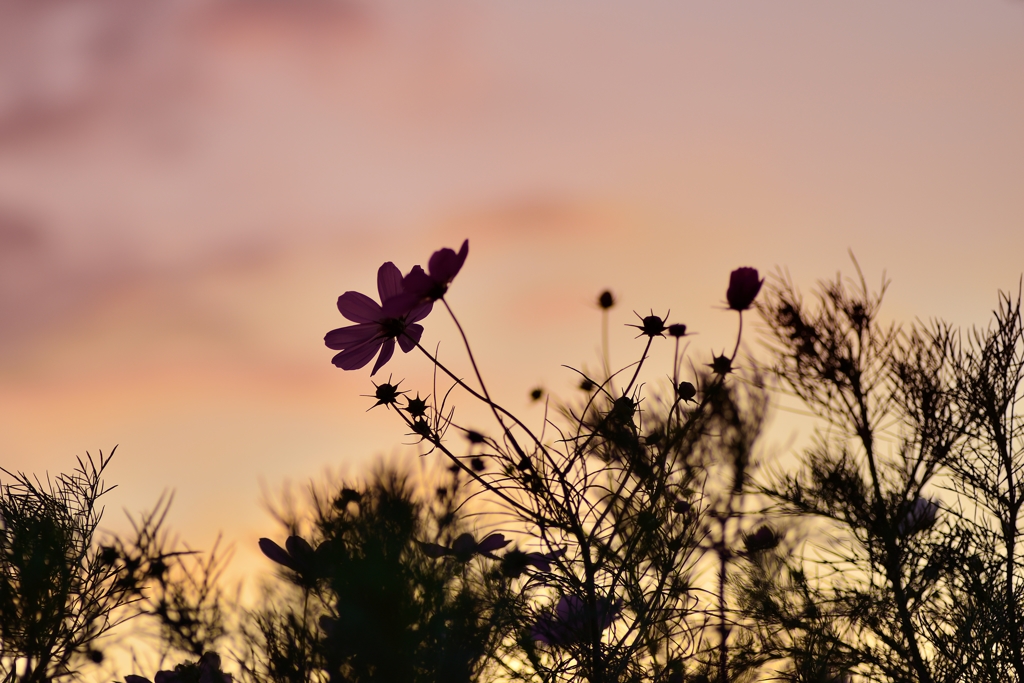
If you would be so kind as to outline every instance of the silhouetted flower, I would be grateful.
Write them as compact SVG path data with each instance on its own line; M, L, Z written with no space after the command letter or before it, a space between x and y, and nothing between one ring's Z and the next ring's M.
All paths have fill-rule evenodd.
M693 400L696 395L696 388L691 382L683 381L677 386L677 393L680 399L687 402Z
M677 338L682 337L686 335L687 325L677 323L669 325L667 329L671 337Z
M928 528L934 524L939 507L938 503L930 499L918 497L897 525L896 530L898 535L905 537L915 534Z
M468 255L468 238L463 243L458 253L447 247L434 252L428 263L428 273L418 264L402 280L403 293L400 301L405 305L414 306L423 301L433 302L444 297L450 284L461 269Z
M731 309L739 311L747 310L752 304L760 290L764 279L759 279L757 269L749 267L741 267L731 272L729 286L727 290L727 300Z
M344 370L355 370L364 367L380 351L370 376L374 374L393 356L396 338L403 352L407 353L415 347L422 335L423 327L415 323L429 315L432 304L415 302L407 304L398 298L403 292L401 273L393 263L387 261L378 270L378 289L381 305L360 292L348 291L338 298L338 308L343 316L358 324L332 330L325 335L325 343L329 348L342 351L332 358L333 364Z
M776 547L779 543L779 538L775 531L770 527L766 525L760 527L752 533L744 537L744 546L748 553L756 553L765 551Z
M606 310L612 307L615 303L615 299L613 295L610 291L606 290L599 295L598 299L598 303L601 308Z
M427 408L427 402L418 396L414 399L407 399L407 403L406 410L411 417L415 418L420 418L425 415Z
M419 542L420 547L427 556L436 558L444 556L452 556L461 562L466 562L474 555L482 555L494 559L498 559L491 553L495 550L505 547L511 540L506 540L502 534L492 534L477 542L472 534L467 532L456 538L450 548L434 543Z
M296 572L304 577L315 578L319 572L319 561L326 552L328 547L326 543L320 545L315 551L306 540L299 536L293 535L288 537L284 549L268 538L259 538L259 546L262 552L271 560Z
M375 394L371 397L377 399L376 403L370 408L382 405L388 407L396 403L399 396L407 392L398 391L398 384L393 384L389 381L375 386Z
M553 613L543 614L531 628L531 636L534 640L555 646L567 646L589 640L593 624L602 631L611 626L621 609L621 603L612 601L606 598L597 598L592 615L588 617L586 603L580 598L573 595L561 597ZM589 619L594 619L594 624L589 623Z
M471 465L472 469L476 472L480 472L485 471L486 467L483 459L479 457L473 457L471 460Z
M712 364L707 365L712 368L713 373L720 375L724 375L729 374L732 370L730 358L724 355L717 356L714 356Z
M550 572L551 562L565 554L566 549L562 548L548 553L524 552L516 549L506 552L502 559L501 573L510 578L516 578L522 575L529 565L542 572Z
M485 437L480 433L474 430L467 430L466 437L471 444L479 444L485 442Z
M692 509L692 505L690 502L683 499L677 499L673 504L672 508L675 513L679 514L683 514L687 513Z
M651 315L641 318L641 325L629 325L641 330L640 336L645 335L651 337L658 336L662 336L666 328L663 318L657 316L652 313ZM636 317L640 317L638 313Z
M543 390L540 388L534 388L530 393L531 400L536 401L541 399L543 395Z
M588 378L584 378L580 383L579 388L583 391L588 392L592 391L596 388L596 384L592 380Z
M165 670L157 672L152 683L232 683L233 679L232 675L221 671L221 661L220 656L213 652L206 652L200 658L198 662L177 665L173 671ZM149 679L135 675L125 675L125 683L150 683Z

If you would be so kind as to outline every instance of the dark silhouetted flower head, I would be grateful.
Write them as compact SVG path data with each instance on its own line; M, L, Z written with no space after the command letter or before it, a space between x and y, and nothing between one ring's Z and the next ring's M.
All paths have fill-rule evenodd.
M687 325L677 323L669 325L667 329L671 337L677 338L685 336L687 331Z
M494 559L498 559L493 555L493 551L504 547L509 544L511 540L506 540L502 534L492 534L477 542L472 534L467 532L461 535L454 540L450 548L438 544L420 542L419 544L424 553L429 557L454 556L459 562L466 562L475 555L482 555Z
M474 430L467 430L466 435L467 440L472 444L477 444L484 443L485 437L480 433Z
M414 418L420 418L424 417L427 409L427 402L418 396L414 399L407 399L406 412Z
M723 375L729 374L732 370L731 359L724 355L714 356L712 364L708 364L714 374Z
M329 348L340 351L331 361L342 370L356 370L365 366L381 351L370 375L374 374L393 356L396 339L403 352L409 353L420 340L424 328L417 323L429 314L432 304L415 302L408 306L398 299L403 292L401 273L393 263L387 262L378 269L378 291L381 301L380 305L364 294L352 291L346 292L338 298L338 308L344 317L358 324L332 330L325 335L325 343Z
M543 396L543 390L540 388L534 388L530 393L531 400L536 401L540 400Z
M598 303L601 308L606 310L612 307L615 303L615 299L613 295L610 291L606 290L607 291L602 292L598 298Z
M674 503L672 508L674 513L681 514L685 514L689 512L692 508L692 504L688 501L683 499L677 499Z
M398 396L406 393L398 390L398 384L393 384L389 381L375 386L375 394L371 397L376 399L376 403L370 408L382 405L388 407L397 403Z
M641 318L641 325L630 325L640 330L641 334L637 336L648 336L653 338L655 336L662 336L666 328L664 319L653 314Z
M759 279L758 271L754 268L748 267L742 267L732 271L726 297L731 309L739 311L747 310L753 303L763 284L763 279Z
M468 255L468 238L463 243L458 253L449 248L444 248L437 251L432 255L428 263L428 271L424 271L422 267L417 265L402 279L403 295L402 300L408 305L413 306L423 301L435 301L444 297L450 284L461 269Z
M918 497L898 523L896 528L897 534L903 537L908 537L926 529L934 524L939 507L938 503L930 499Z
M472 469L476 472L481 472L487 468L483 459L479 457L473 457L471 460L471 465Z
M696 395L697 392L695 387L691 382L683 381L677 386L677 393L680 399L687 402L692 401Z
M527 567L532 567L542 572L550 572L552 561L564 555L566 551L565 547L548 553L524 552L517 549L508 551L502 558L501 572L508 578L517 578L525 572Z
M153 683L232 683L233 679L232 675L221 671L221 660L219 655L213 652L205 652L197 662L180 664L175 667L173 671L167 670L159 671L153 679ZM125 683L151 683L148 679L135 675L125 675Z
M589 392L593 391L596 387L596 384L592 380L588 378L584 378L580 383L579 387L582 391Z
M592 613L588 615L588 610L584 601L577 596L569 595L560 598L553 613L543 614L531 628L531 635L534 640L555 646L563 647L587 641L590 637L592 626L596 625L601 632L611 626L621 610L621 604L602 597L596 600Z
M760 527L752 533L744 536L744 546L748 553L756 553L761 552L775 548L779 543L779 539L775 531L770 527L766 525Z
M326 543L322 544L314 551L310 544L301 537L293 535L288 537L284 549L268 538L259 538L259 546L264 555L276 563L294 571L304 578L313 579L319 576L322 565L322 558L325 554L328 547Z

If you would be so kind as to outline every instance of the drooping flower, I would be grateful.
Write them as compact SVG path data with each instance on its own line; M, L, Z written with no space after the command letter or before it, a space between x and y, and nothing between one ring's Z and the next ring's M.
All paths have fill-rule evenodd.
M197 662L179 664L172 670L157 671L152 683L232 683L233 679L232 674L223 672L221 668L221 658L216 652L205 652ZM149 679L136 675L125 675L125 683L150 683Z
M754 554L766 551L777 547L780 541L779 537L771 527L765 525L760 527L752 533L745 535L743 540L744 546L748 553Z
M918 497L898 523L896 529L898 536L907 537L929 528L935 521L939 507L938 503L930 499Z
M564 547L548 553L526 552L515 549L506 552L502 559L502 573L509 578L516 578L522 575L528 567L532 567L542 572L548 573L551 569L551 562L567 553Z
M461 562L465 562L478 554L494 559L493 551L504 547L510 543L502 534L492 534L477 542L472 534L467 532L456 538L450 548L434 543L419 542L420 547L427 556L436 558L444 556L452 556Z
M321 573L322 565L322 560L328 549L328 543L323 543L315 551L306 540L299 536L294 535L287 538L284 549L272 540L267 538L259 538L259 546L262 552L271 560L307 578L315 578Z
M401 299L404 305L414 306L423 301L433 302L444 297L450 284L461 269L468 255L468 239L463 242L458 253L449 248L443 248L435 252L429 259L427 272L418 264L402 279L403 295Z
M754 268L748 267L742 267L732 271L726 297L731 309L739 311L747 310L753 303L763 284L763 279L759 279L758 271Z
M696 387L691 383L687 381L682 381L677 388L677 394L681 400L688 402L694 399L697 393Z
M602 631L608 628L618 616L621 609L621 601L613 601L600 596L595 602L592 614L588 615L586 603L579 596L569 595L560 598L553 613L548 613L541 616L531 629L531 636L534 640L555 646L567 646L590 640L593 625Z
M404 292L401 273L393 263L387 261L378 270L378 289L381 305L359 292L349 291L340 296L337 304L342 316L358 324L332 330L325 335L325 343L329 348L341 351L331 361L342 370L355 370L364 367L380 351L370 376L374 374L393 356L396 339L403 352L409 353L421 339L423 327L416 323L428 315L433 305L429 302L412 301L401 296Z

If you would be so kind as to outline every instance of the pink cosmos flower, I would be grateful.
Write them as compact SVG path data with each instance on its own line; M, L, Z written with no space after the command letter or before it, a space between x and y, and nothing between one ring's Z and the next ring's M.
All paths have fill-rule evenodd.
M510 543L502 534L492 534L477 542L472 534L467 532L456 538L450 548L433 543L419 543L424 553L429 557L453 556L462 563L468 561L473 555L477 554L496 559L493 555L493 551L504 547Z
M748 309L753 303L763 284L764 279L760 279L757 269L750 267L742 267L732 271L727 292L727 300L731 309L741 311Z
M528 566L532 567L542 572L549 573L551 569L551 562L565 555L567 549L561 548L548 553L526 552L515 549L506 552L502 559L502 573L511 578L517 578L523 574Z
M915 534L928 528L934 524L939 507L938 503L930 499L918 497L907 511L903 518L898 523L896 529L898 535L905 537Z
M435 252L431 257L428 263L428 273L418 264L402 279L402 285L404 292L401 300L403 304L412 306L423 301L435 301L444 297L450 284L461 269L468 255L468 238L463 243L458 253L449 248L443 248Z
M590 640L592 626L588 621L586 605L582 599L573 595L560 597L553 614L543 614L531 628L531 635L534 640L556 646L567 646ZM597 599L592 617L600 631L607 629L618 617L621 607L621 601L613 601L602 597Z
M341 351L331 361L342 370L355 370L364 367L380 351L370 376L374 374L393 356L396 339L403 352L409 353L421 339L423 327L416 323L428 315L432 306L431 302L422 302L401 297L404 292L401 273L393 263L387 261L379 268L377 278L381 305L360 292L348 291L338 298L338 308L343 316L358 324L332 330L325 335L325 343L329 348Z

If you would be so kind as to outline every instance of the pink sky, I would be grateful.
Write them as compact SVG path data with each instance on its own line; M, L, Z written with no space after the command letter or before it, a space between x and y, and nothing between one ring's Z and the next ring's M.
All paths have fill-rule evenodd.
M595 366L600 327L594 298L606 286L618 293L612 359L623 365L640 352L625 327L634 310L664 312L701 333L692 340L696 362L729 343L735 320L720 309L730 269L787 267L802 286L850 268L851 248L872 282L892 276L888 313L896 319L941 317L962 325L986 323L998 289L1016 289L1024 265L1024 3L1007 0L892 2L463 2L191 1L139 4L128 0L16 1L0 7L0 466L42 473L69 468L76 455L121 444L108 478L121 486L108 500L110 526L122 527L120 508L144 509L165 489L177 491L171 522L193 545L207 548L219 530L238 545L241 567L253 560L256 537L277 531L259 506L261 479L271 490L318 474L400 451L405 431L381 409L367 414L368 370L346 374L332 367L322 334L343 323L333 303L345 289L372 291L377 265L390 259L406 270L438 248L471 239L471 256L450 295L499 394L507 405L539 421L525 394L536 384L570 396L574 379L559 364ZM429 392L425 363L410 355L387 368ZM451 326L431 317L425 339L456 356Z

